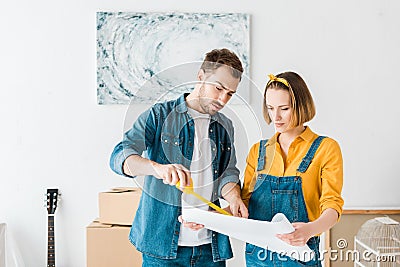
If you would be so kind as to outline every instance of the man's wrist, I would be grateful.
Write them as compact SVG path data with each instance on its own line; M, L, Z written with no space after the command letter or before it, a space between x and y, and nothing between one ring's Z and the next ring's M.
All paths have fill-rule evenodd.
M157 169L160 165L160 164L154 161L150 160L149 159L149 163L151 170L151 175L155 177L158 177L159 175L157 171Z
M222 189L222 197L227 201L230 203L235 201L239 199L241 199L240 192L240 188L238 184L231 182L229 183L227 183Z

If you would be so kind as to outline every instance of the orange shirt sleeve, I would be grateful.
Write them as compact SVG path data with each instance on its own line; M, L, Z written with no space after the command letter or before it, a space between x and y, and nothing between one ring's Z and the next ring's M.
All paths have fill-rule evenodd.
M246 166L244 176L243 188L242 189L241 196L243 201L247 207L252 193L254 189L254 187L256 180L256 171L258 159L259 146L259 142L255 144L251 147L251 148L246 159Z
M338 143L334 139L329 139L326 145L327 145L326 153L324 159L321 163L322 163L321 174L321 188L320 207L322 212L328 208L333 208L338 212L339 218L342 213L344 201L341 195L342 188L343 184L343 163L342 154Z

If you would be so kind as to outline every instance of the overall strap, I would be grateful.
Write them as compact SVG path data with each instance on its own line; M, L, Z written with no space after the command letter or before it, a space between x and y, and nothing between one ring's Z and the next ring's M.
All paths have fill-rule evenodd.
M260 140L260 144L259 148L258 159L257 171L260 171L264 169L265 164L266 146L265 146L268 140L269 139L264 139L266 140Z
M303 173L306 171L310 164L313 158L323 139L327 137L324 136L318 136L314 141L311 146L306 155L302 160L297 170L298 171L302 173Z

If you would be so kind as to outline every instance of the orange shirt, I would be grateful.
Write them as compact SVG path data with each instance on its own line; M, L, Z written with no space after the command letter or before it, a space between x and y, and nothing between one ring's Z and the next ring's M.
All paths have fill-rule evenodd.
M336 210L340 217L344 202L341 196L341 192L343 183L343 163L341 151L337 142L330 138L324 138L311 163L305 173L300 173L296 171L302 160L306 154L312 143L318 136L307 127L302 134L295 138L289 147L288 154L285 161L282 155L280 144L276 141L280 133L276 133L266 144L266 153L265 168L258 173L263 174L269 174L275 176L300 176L302 179L302 186L303 194L307 209L309 220L313 221L317 219L325 209L332 208ZM243 187L242 192L242 198L247 207L256 182L258 157L259 151L259 142L252 146L248 154Z

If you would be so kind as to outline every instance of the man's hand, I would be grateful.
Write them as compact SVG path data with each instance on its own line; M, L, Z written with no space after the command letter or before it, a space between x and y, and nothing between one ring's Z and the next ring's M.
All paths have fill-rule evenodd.
M180 180L182 186L188 186L190 179L190 171L182 165L178 164L161 164L142 157L139 155L130 155L125 161L123 167L123 172L127 175L133 176L144 175L151 175L159 179L162 179L165 184L174 185Z
M197 231L205 227L203 226L205 225L194 223L196 222L188 222L183 220L182 216L181 214L178 218L178 221L182 223L185 226L183 227L187 227L195 231Z
M153 166L154 170L154 176L157 178L162 179L164 184L175 185L180 181L180 183L182 187L186 186L190 184L190 171L180 164L159 164L154 162Z
M232 215L238 217L248 218L248 210L241 198L240 197L238 198L231 199L231 201L229 203L229 210Z
M233 216L247 218L248 218L248 210L241 198L240 191L240 187L238 184L234 183L228 183L222 188L222 192L223 198L229 202L229 209Z

